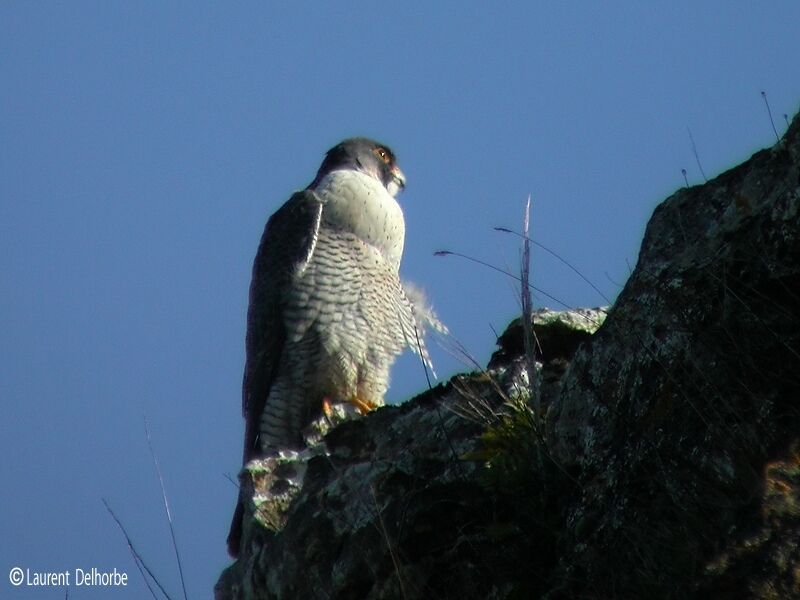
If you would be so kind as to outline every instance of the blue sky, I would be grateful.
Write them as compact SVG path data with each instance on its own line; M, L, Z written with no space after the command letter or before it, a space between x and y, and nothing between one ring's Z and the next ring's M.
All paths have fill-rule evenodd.
M176 598L180 590L142 421L146 413L165 479L191 597L205 598L227 560L224 542L237 491L223 474L236 475L242 442L240 395L246 305L251 263L266 218L295 190L310 182L326 150L344 137L369 134L394 148L409 184L401 199L408 223L403 275L422 286L457 340L485 365L495 336L518 311L515 283L497 272L454 257L434 258L433 251L446 248L516 271L519 260L518 240L492 227L520 228L525 197L533 195L532 235L568 260L613 299L634 264L646 222L655 205L683 184L682 167L692 185L702 182L686 129L691 129L703 168L710 178L776 141L760 93L766 90L779 133L800 105L798 2L559 3L512 5L401 3L283 3L7 2L0 4L0 391L5 416L0 422L0 595L4 598L64 598L64 589L13 588L6 573L13 567L58 571L93 567L126 571L131 581L127 589L72 589L70 599L147 597L122 537L100 502L104 496L127 526L139 550ZM597 306L605 301L560 262L537 250L533 258L533 283L570 306ZM406 400L427 385L417 362L405 356L394 370L390 401ZM441 349L433 348L439 374L445 378L466 368ZM554 301L540 298L536 304L559 308Z

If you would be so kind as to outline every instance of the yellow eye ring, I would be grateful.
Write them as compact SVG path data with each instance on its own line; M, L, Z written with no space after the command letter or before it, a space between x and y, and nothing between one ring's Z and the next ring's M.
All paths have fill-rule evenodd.
M390 163L390 157L388 153L384 148L379 147L374 150L374 151L377 156L385 163Z

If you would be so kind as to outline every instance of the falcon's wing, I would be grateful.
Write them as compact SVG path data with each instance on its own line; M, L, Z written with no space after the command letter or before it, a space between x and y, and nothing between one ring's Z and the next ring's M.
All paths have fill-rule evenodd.
M278 369L286 335L283 317L283 305L288 285L305 270L315 249L323 205L319 197L313 191L304 190L294 194L269 220L262 236L253 267L247 319L246 358L243 385L243 413L246 420L243 459L245 463L253 457L258 447L261 414Z

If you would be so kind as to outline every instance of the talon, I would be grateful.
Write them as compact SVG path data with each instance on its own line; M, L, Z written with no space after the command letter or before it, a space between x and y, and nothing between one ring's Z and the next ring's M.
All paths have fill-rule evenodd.
M325 396L322 401L322 410L324 415L329 419L333 416L333 412L332 403L330 397Z
M370 401L355 397L351 399L350 398L349 403L353 405L362 415L372 411L378 408L378 404Z

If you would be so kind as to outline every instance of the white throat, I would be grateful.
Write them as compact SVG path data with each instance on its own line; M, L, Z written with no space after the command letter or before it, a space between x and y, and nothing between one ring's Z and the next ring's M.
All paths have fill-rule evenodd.
M353 170L336 170L325 176L314 189L323 202L322 220L324 224L330 227L353 233L363 241L375 247L398 269L403 251L405 228L404 219L401 207L381 182L369 175Z

